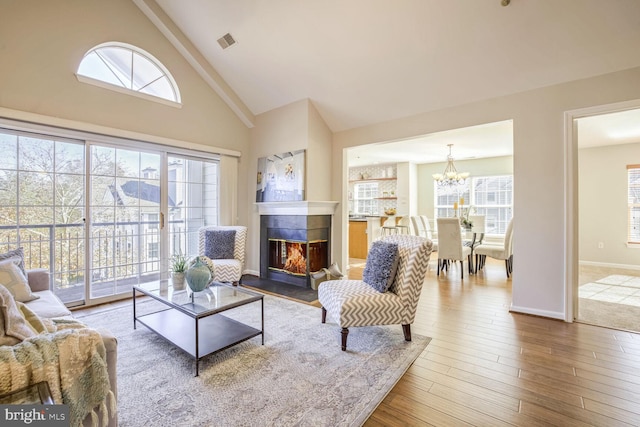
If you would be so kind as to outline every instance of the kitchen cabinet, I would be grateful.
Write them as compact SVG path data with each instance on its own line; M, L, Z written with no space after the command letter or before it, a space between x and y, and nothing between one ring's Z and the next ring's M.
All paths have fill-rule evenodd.
M349 221L349 257L351 258L366 259L368 252L367 225L367 221Z

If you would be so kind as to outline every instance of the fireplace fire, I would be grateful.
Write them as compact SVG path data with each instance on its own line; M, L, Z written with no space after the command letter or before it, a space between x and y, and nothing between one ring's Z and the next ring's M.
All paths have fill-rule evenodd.
M307 261L305 257L302 253L302 243L291 243L287 249L287 258L284 267L284 271L294 274L306 274L306 263Z

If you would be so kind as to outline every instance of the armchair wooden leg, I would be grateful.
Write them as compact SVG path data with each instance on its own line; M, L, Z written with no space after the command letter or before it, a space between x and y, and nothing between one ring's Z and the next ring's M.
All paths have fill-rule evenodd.
M406 341L411 341L411 331L410 324L404 324L402 325L404 336Z
M348 328L342 328L341 334L342 338L342 351L346 351L347 337L349 332Z
M510 276L509 267L509 261L507 258L505 261L505 265L507 278L511 277Z
M325 308L323 306L322 308L322 322L323 324L326 323L326 318L327 312Z

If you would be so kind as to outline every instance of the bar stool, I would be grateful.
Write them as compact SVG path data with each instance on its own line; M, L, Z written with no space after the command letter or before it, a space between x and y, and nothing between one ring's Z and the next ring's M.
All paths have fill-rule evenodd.
M406 216L404 216L400 218L400 220L396 222L397 234L411 234L410 231L410 218Z
M405 225L396 225L396 234L410 234L410 231L409 226Z
M385 236L394 234L398 234L398 229L396 225L396 220L395 216L389 216L385 221L381 227L381 236Z
M397 226L389 226L383 225L381 228L381 236L385 236L395 234L399 234L399 231Z

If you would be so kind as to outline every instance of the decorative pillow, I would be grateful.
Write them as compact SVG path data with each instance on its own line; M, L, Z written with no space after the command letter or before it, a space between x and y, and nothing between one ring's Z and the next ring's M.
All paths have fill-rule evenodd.
M17 305L13 296L6 287L0 285L0 345L14 345L26 339L37 335L25 319Z
M24 254L23 249L24 248L20 247L19 248L12 250L9 251L0 255L0 261L17 256L20 258L20 262L19 266L26 278L28 276L27 275L24 263Z
M33 294L28 284L27 278L23 273L19 266L22 259L16 256L14 257L8 258L0 262L0 284L3 284L12 294L16 301L27 302L39 298L39 296Z
M16 300L16 304L22 315L25 319L33 331L37 334L49 331L48 330L43 320L32 310L25 304Z
M378 291L382 293L386 292L393 283L398 265L399 259L398 244L381 241L374 241L367 256L366 264L363 273L363 281L371 286Z
M235 240L236 230L207 230L205 233L205 242L204 255L212 259L233 259L234 257Z

